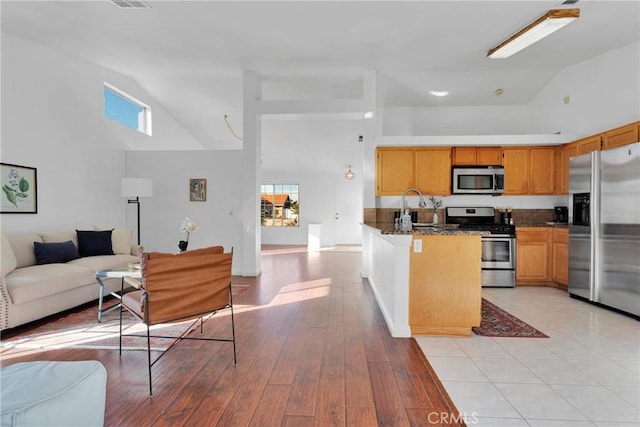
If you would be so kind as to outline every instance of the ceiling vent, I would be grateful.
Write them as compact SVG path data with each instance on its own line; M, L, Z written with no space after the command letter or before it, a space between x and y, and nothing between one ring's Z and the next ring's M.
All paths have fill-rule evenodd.
M124 9L139 9L150 8L150 6L144 2L143 1L135 0L111 0L112 3L118 7Z

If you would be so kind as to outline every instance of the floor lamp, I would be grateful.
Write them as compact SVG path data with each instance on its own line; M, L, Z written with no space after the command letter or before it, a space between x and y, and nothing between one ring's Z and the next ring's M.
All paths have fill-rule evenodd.
M137 208L137 242L139 246L141 242L140 235L140 197L152 197L153 193L153 183L151 179L147 178L121 178L121 196L129 198L126 203L131 204L136 204ZM130 199L134 197L136 199Z

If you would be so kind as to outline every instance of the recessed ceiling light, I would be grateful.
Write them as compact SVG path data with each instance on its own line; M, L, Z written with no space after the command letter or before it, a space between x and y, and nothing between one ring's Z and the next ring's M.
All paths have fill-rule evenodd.
M363 113L363 118L366 119L372 119L374 116L374 112L372 111L368 111Z
M440 97L444 97L448 95L450 93L447 91L438 91L433 90L429 91L429 93L435 96Z
M497 96L499 96L503 94L503 89L501 88L499 88L495 90L496 97Z

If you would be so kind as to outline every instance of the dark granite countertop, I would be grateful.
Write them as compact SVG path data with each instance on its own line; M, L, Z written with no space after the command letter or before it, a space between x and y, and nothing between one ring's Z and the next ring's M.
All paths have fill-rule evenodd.
M394 228L394 223L384 222L386 223L366 223L365 225L381 230L381 234L390 235L480 235L478 236L488 235L491 233L479 231L461 230L456 226L440 224L437 226L419 226L410 231L396 231Z
M517 224L516 227L542 227L561 228L568 228L568 223L551 222L547 222L545 223L529 223Z

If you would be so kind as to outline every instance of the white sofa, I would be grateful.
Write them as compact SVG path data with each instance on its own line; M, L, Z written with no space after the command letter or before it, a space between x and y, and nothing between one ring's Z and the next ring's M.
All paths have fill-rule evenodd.
M34 242L44 243L71 242L78 248L78 240L76 230L68 231L20 235L2 235L0 303L0 330L11 328L66 310L96 299L99 295L99 287L95 278L96 271L105 269L123 267L130 263L139 262L143 247L131 244L131 229L115 229L112 233L112 246L114 255L106 255L86 256L62 263L38 264L34 250ZM106 287L112 290L120 290L120 279L104 280Z

